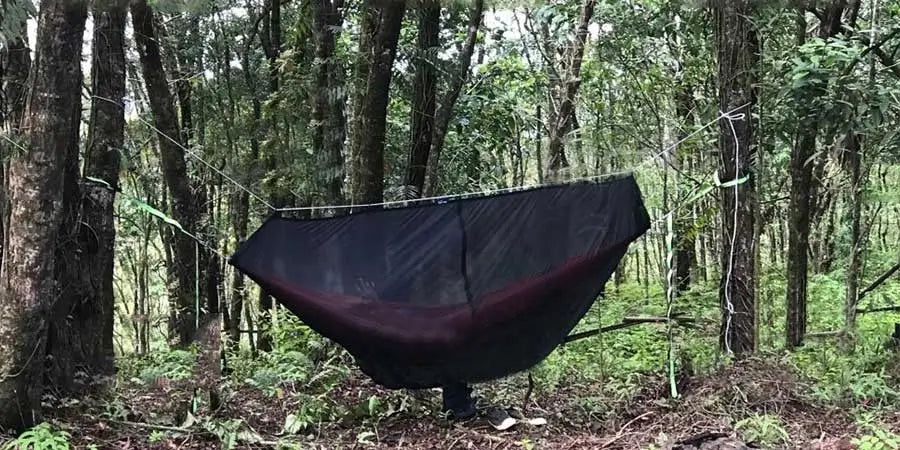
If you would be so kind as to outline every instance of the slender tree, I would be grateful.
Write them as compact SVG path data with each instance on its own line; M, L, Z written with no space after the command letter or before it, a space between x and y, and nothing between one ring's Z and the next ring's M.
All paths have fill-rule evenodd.
M4 248L4 264L0 282L0 405L0 428L17 429L33 426L42 420L43 368L49 312L60 290L54 280L56 239L62 217L63 170L67 150L77 145L82 74L80 63L88 3L77 0L45 0L40 3L35 63L29 85L22 125L27 138L24 146L11 156L8 179L10 212L7 244Z
M412 88L413 92L411 120L411 132L405 181L408 197L418 197L423 192L428 158L433 142L436 105L437 75L434 58L439 44L440 20L440 3L436 0L424 0L417 11L418 21L418 36L417 55L414 61L415 71Z
M579 21L576 30L576 38L566 55L563 79L559 79L554 87L554 93L551 97L553 101L553 108L549 117L548 168L550 177L557 177L560 171L569 165L565 153L565 143L572 128L575 111L575 103L578 91L581 84L581 74L584 51L588 35L588 28L593 16L596 0L585 0L581 10Z
M157 135L163 176L170 196L174 218L189 232L194 233L199 222L200 212L193 192L190 186L178 119L172 94L169 88L158 42L153 13L145 0L132 0L130 9L135 38ZM195 241L183 233L174 232L173 261L176 283L171 295L175 300L173 306L176 310L176 323L175 327L180 345L184 346L190 343L196 327L195 299L196 265L197 248Z
M317 153L317 162L320 188L323 189L322 202L326 204L340 204L344 203L343 186L346 172L342 153L346 134L346 120L344 112L345 88L341 65L335 50L337 29L342 21L343 0L317 0L315 4L314 19L314 28L316 63L316 84L314 93L313 121L315 126L313 137L314 147Z
M471 62L477 41L478 33L481 26L484 6L484 0L473 0L469 9L466 39L455 69L451 74L446 93L439 103L437 107L433 136L431 140L431 148L428 154L424 192L426 196L436 195L439 189L439 169L440 159L449 125L452 119L455 106L463 86L467 83L471 69Z
M790 175L791 183L790 192L787 263L787 304L786 343L788 348L794 348L802 344L806 331L807 313L806 308L807 303L810 230L810 219L813 214L813 164L820 125L819 110L810 106L815 104L806 95L797 107L798 127L796 141L791 150L790 165ZM821 22L818 35L825 40L836 35L841 31L842 17L847 5L846 0L831 0L825 6L824 11L820 12ZM806 35L798 32L798 44L802 45ZM814 97L824 95L825 90L811 93ZM806 14L802 9L798 14Z
M352 163L351 178L351 195L353 204L376 203L382 201L384 190L384 154L387 111L393 64L406 5L404 0L366 0L362 7L362 20L357 60L354 111L350 138Z

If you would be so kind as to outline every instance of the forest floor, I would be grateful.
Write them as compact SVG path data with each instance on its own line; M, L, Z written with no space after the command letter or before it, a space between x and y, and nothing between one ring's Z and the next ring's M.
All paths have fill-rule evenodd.
M731 364L711 375L683 377L678 381L679 400L668 399L669 385L665 378L648 376L628 399L605 405L602 413L584 407L584 400L597 396L590 387L565 385L550 392L531 393L525 415L546 418L547 424L538 426L521 423L506 431L497 431L482 418L462 423L450 423L437 415L440 393L430 391L415 393L382 390L357 374L349 376L327 393L328 399L310 397L288 384L270 392L243 384L221 387L222 407L211 413L207 405L197 405L191 380L170 382L162 379L146 384L122 384L107 398L55 405L48 419L69 433L74 448L147 449L292 448L314 449L373 448L440 449L707 449L786 448L832 450L857 448L849 441L861 431L848 409L818 404L807 397L808 385L785 366L758 358ZM476 387L478 394L521 406L528 386L520 379ZM891 432L900 431L900 411L879 414L878 421ZM328 413L328 405L344 405L339 414ZM297 434L285 432L292 422ZM193 408L196 416L185 413Z

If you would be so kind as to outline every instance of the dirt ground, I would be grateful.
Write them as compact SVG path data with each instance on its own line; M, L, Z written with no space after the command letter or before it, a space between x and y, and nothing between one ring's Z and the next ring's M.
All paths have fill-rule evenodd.
M303 400L288 393L297 387L285 386L283 391L270 396L253 387L221 387L221 407L211 414L207 405L198 406L196 419L185 416L191 407L193 388L190 382L168 382L164 380L146 386L128 385L117 387L113 397L54 405L48 416L72 435L73 448L124 449L213 449L226 448L216 434L235 441L233 448L247 449L282 448L324 449L374 448L383 449L640 449L647 448L681 450L763 448L751 442L739 442L733 423L754 414L777 414L791 441L780 448L832 450L851 449L850 439L858 431L847 410L816 405L804 396L804 384L783 367L752 359L732 366L714 375L681 379L679 389L681 397L676 400L667 399L667 380L648 378L644 388L627 401L609 406L604 414L589 413L578 407L577 398L593 395L583 387L573 387L544 394L535 392L522 412L529 417L542 417L548 422L542 426L519 424L507 431L496 431L482 417L465 423L450 423L436 414L441 395L431 392L409 394L383 391L361 377L339 386L330 393L335 404L348 405L363 403L374 393L383 399L377 420L363 413L358 417L345 413L341 419L311 426L300 435L284 435L285 417L303 408ZM900 412L888 418L894 430L900 429ZM227 432L227 419L241 419L240 425ZM523 400L524 390L506 387ZM278 441L295 443L296 447L275 445ZM479 386L478 391L491 391L493 386Z

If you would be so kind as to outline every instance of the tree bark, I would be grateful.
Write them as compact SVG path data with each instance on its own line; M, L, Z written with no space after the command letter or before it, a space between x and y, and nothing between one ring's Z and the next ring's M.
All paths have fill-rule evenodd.
M721 111L733 111L737 114L746 114L743 120L721 120L719 138L720 160L720 179L733 180L749 175L747 182L722 190L722 235L723 248L721 262L723 275L720 285L720 297L723 313L720 343L723 348L739 357L752 353L756 345L755 279L754 224L755 180L752 175L751 163L754 151L752 111L757 100L758 35L752 21L753 12L750 0L717 0L713 6L716 18L716 44L718 63L719 107Z
M676 218L674 225L676 241L674 250L675 254L675 271L676 293L681 293L688 290L692 281L691 270L696 264L696 233L692 230L694 221L692 215L688 215L686 211L682 211ZM682 126L678 134L679 143L687 138L687 126L690 122L693 86L685 86L678 92L676 100L677 115L682 122ZM674 159L680 169L684 171L685 162L689 161L689 155L685 154L686 146L680 144Z
M113 189L94 182L81 183L77 145L69 147L64 178L65 188L63 203L64 216L57 248L57 278L60 289L60 297L53 309L47 340L49 360L46 376L48 383L61 393L70 394L81 392L90 386L84 383L98 375L111 376L114 366L113 330L115 301L113 282L115 229L114 212L115 189L118 185L120 159L119 154L124 142L124 106L120 101L125 95L125 23L128 7L128 0L97 2L93 12L92 89L93 96L84 172L85 176L99 179L111 185ZM79 121L81 112L79 107L74 119Z
M431 148L428 154L424 192L424 196L435 196L439 190L439 175L440 155L443 149L446 136L460 92L468 79L471 68L471 61L473 56L482 19L484 6L484 0L473 0L469 10L469 15L466 40L460 55L458 64L455 73L451 75L446 95L440 102L437 108L434 126L434 133L431 143Z
M0 94L0 126L5 133L15 141L19 141L20 127L25 108L25 96L31 63L30 50L27 45L27 23L23 21L18 24L18 29L15 35L9 36L7 45L0 50L0 83L2 87ZM6 231L8 227L9 209L7 194L7 186L8 164L5 160L0 165L0 242L6 247ZM5 153L10 154L15 150L8 142L0 140L0 149L10 149ZM6 4L6 8L18 7L23 8L17 1ZM0 267L2 267L2 252L0 252Z
M314 19L314 35L316 42L316 89L314 93L313 121L315 125L313 133L313 144L316 151L319 179L318 186L323 192L319 204L336 205L344 203L343 187L346 174L342 152L346 135L346 120L344 112L344 105L346 96L341 64L335 53L336 33L335 29L341 25L343 0L317 0L315 4Z
M178 120L172 95L169 89L157 39L152 12L145 0L131 0L131 11L135 42L137 46L158 139L163 177L170 194L173 216L187 231L193 234L199 221L199 210L189 183ZM196 251L193 239L181 232L174 232L173 261L177 283L171 295L175 298L176 316L176 328L179 346L188 346L196 330L195 293L195 277Z
M791 187L789 210L788 253L787 264L787 305L786 346L791 349L802 345L806 329L807 315L806 308L809 258L808 253L809 247L811 204L813 195L812 176L813 166L810 161L815 152L819 127L818 112L809 108L805 102L796 110L799 119L798 138L791 152L790 163ZM846 0L833 0L826 6L819 32L819 37L828 38L835 36L840 30L841 20L846 4ZM798 39L806 37L798 31Z
M41 422L41 400L43 389L43 369L49 313L59 292L54 277L56 239L62 217L63 169L67 150L77 145L79 123L74 112L80 110L82 44L87 12L87 2L75 0L43 0L40 6L35 64L27 96L22 126L28 141L24 150L12 155L8 178L10 214L4 269L0 278L0 403L0 429L23 429Z
M583 56L588 34L588 28L593 15L596 0L586 0L582 7L580 18L576 33L576 40L571 48L571 52L568 56L568 65L565 69L565 79L558 82L556 99L557 103L555 111L550 116L548 152L549 161L548 166L549 175L552 179L558 176L560 170L569 166L565 153L565 145L568 134L572 126L572 118L575 112L575 101L581 82L581 72Z
M418 11L418 55L414 61L415 71L412 89L411 133L405 181L406 195L411 198L420 197L424 189L427 163L433 140L436 105L437 76L434 57L439 49L440 13L440 3L436 0L423 0Z
M847 164L850 177L850 219L851 224L850 259L846 273L845 320L844 328L845 336L852 336L856 329L856 320L858 303L860 295L859 289L862 261L861 247L863 246L861 229L863 184L864 180L861 169L861 144L859 135L851 132L848 137L847 149Z
M384 183L384 155L386 119L393 65L403 18L406 7L405 0L388 0L384 1L366 0L363 7L356 78L355 111L351 135L352 168L351 173L351 197L354 204L377 203L383 201Z

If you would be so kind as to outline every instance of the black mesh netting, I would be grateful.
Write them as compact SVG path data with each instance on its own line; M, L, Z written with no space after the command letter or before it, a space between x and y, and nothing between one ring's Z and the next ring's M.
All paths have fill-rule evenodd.
M235 253L231 262L311 327L344 347L354 356L361 369L376 382L390 388L428 388L451 382L479 382L506 376L537 364L561 343L599 295L630 244L650 227L636 180L629 176L607 181L548 186L523 191L401 207L370 210L337 217L304 220L273 215Z

